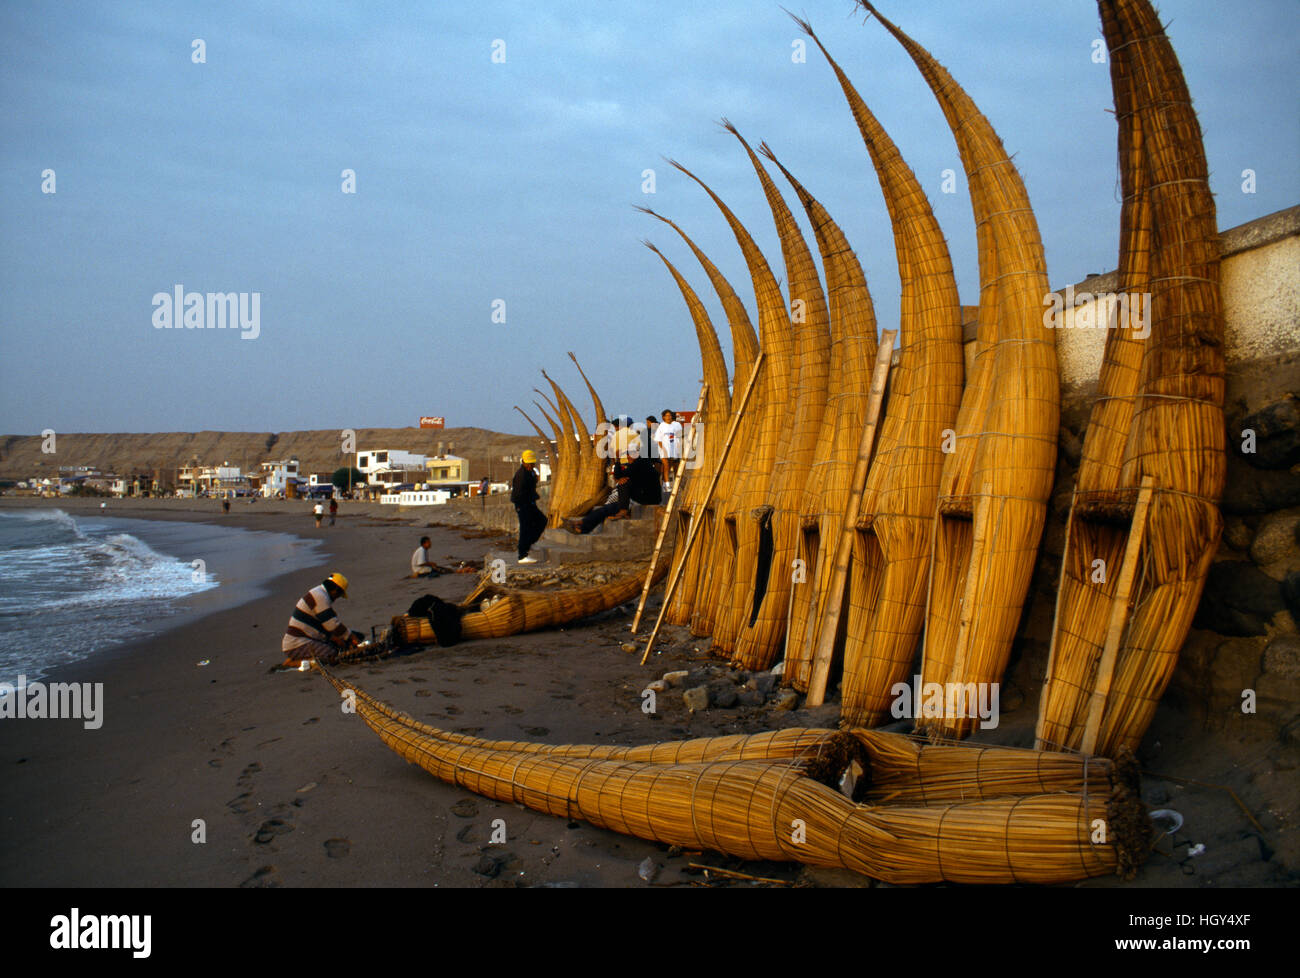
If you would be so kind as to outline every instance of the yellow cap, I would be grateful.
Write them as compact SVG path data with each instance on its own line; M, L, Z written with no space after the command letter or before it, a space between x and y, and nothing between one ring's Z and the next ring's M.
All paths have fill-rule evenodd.
M523 463L537 463L538 459L537 454L531 450L525 450L522 454L521 459Z
M347 598L348 581L346 577L340 573L336 572L328 577L328 581L333 582L342 592L343 597Z

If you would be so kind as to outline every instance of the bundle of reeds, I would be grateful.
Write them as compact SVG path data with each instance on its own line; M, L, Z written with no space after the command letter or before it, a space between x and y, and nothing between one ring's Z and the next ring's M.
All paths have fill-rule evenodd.
M997 683L1005 669L1033 569L1054 476L1059 419L1059 390L1054 331L1043 323L1043 310L1048 288L1040 236L1023 183L995 131L971 99L931 55L863 0L862 4L900 41L930 86L954 134L968 179L980 243L981 325L997 324L996 338L990 348L981 350L957 420L958 449L945 463L936 522L923 663L923 680L942 684ZM971 731L972 716L921 717L920 726L939 736L962 737ZM962 436L974 441L973 452L960 447Z
M788 394L794 378L794 349L789 319L780 290L766 260L739 219L705 183L679 163L669 162L703 188L721 211L745 257L755 292L758 312L760 345L766 360L761 387L739 432L741 461L733 494L735 501L734 518L723 531L734 534L734 581L740 585L720 588L719 593L730 601L719 611L712 634L712 648L719 653L733 653L738 633L753 616L753 608L745 606L752 593L745 583L767 573L760 560L760 543L770 510L769 485L779 457L791 449L788 440L781 439L788 413Z
M631 749L485 742L445 733L395 711L318 666L340 693L352 692L359 715L393 751L445 781L499 800L667 844L718 851L747 859L789 860L847 868L890 882L1056 883L1117 871L1130 875L1145 856L1150 828L1129 775L1113 768L1106 779L1080 765L1052 764L1046 770L1038 751L947 749L970 752L969 759L935 756L895 743L896 735L781 732L736 740L725 738ZM909 794L909 803L857 804L836 789L848 771L859 772L859 790L883 775L889 791ZM936 800L919 800L926 774L934 777ZM965 791L980 800L959 801Z
M795 17L800 27L817 43L837 77L875 167L891 218L903 292L900 301L900 327L905 344L891 381L889 403L878 439L875 463L870 468L855 522L847 620L818 618L815 628L788 652L786 680L799 689L809 689L816 648L823 648L823 657L844 655L843 722L855 726L876 724L887 718L892 686L906 675L914 655L924 616L924 582L929 560L929 538L943 457L943 431L954 424L963 378L960 310L947 244L921 187L887 133L807 23ZM823 606L829 597L822 582L820 601Z
M604 585L541 591L509 588L494 584L485 576L473 593L461 603L461 640L496 638L533 631L568 623L608 610L635 598L644 583L645 573L638 572L619 578ZM419 645L436 644L437 638L432 622L426 617L402 615L392 618L392 636L400 644ZM662 580L668 569L666 561L656 571L654 581Z
M653 244L646 240L645 245L659 257L673 278L686 303L694 325L701 356L707 395L701 409L695 417L695 424L723 426L730 415L730 400L726 365L716 331L701 300L673 263ZM687 480L684 498L679 500L673 516L679 524L679 536L684 536L692 519L704 519L702 494L713 472L712 456L705 452L695 459L696 465ZM711 541L706 530L706 536L688 557L678 596L678 607L688 609L695 604L705 560ZM669 620L682 625L689 621L689 611L680 612Z
M724 119L722 125L740 141L761 183L778 233L788 280L789 318L794 337L794 387L786 393L786 437L774 468L768 494L771 510L767 520L772 545L767 574L760 569L751 580L737 580L738 588L750 590L745 602L751 613L737 636L733 660L746 669L770 669L782 648L787 625L801 527L800 519L828 394L830 357L829 311L814 259L791 211L754 151L731 123Z
M876 355L876 323L873 305L863 270L844 233L825 209L789 171L764 142L759 151L779 167L801 202L814 230L825 274L831 327L830 375L825 412L809 477L800 506L799 557L806 577L793 588L786 642L786 676L791 674L791 650L802 650L811 625L822 606L833 575L832 561L823 555L833 554L851 489L857 443L867 411L872 363Z
M666 620L676 624L690 624L693 635L711 635L733 578L736 544L734 524L738 499L735 489L742 471L750 462L741 451L729 455L720 473L712 501L705 506L702 514L698 582L693 602L687 602L675 594L666 611ZM720 455L722 436L739 414L739 395L749 382L759 351L758 340L744 306L732 287L716 266L676 223L646 208L638 208L674 229L691 250L707 274L727 317L734 359L734 398L729 402L730 418L711 423L701 450L711 459ZM752 407L741 420L741 440L749 436L756 409ZM695 487L702 494L710 480L695 479ZM688 534L681 531L676 538L680 549Z
M1200 131L1178 60L1151 4L1145 0L1101 0L1098 7L1111 57L1124 203L1121 215L1120 273L1127 320L1110 334L1071 513L1053 640L1038 723L1038 745L1107 755L1138 744L1169 681L1196 608L1223 524L1217 504L1225 478L1223 321L1220 297L1217 222Z

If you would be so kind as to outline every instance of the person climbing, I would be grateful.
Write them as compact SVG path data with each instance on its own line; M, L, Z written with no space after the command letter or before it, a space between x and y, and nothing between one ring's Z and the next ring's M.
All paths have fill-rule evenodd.
M357 636L346 628L333 609L333 601L347 597L348 580L340 573L335 572L319 585L310 589L296 604L282 641L282 651L285 655L284 667L297 667L304 661L318 659L328 664L333 661L339 650L354 647L360 643Z
M536 504L539 497L537 486L539 477L536 471L538 460L536 453L526 449L521 455L521 463L512 480L511 501L515 507L519 522L518 563L537 563L537 558L528 556L531 548L541 536L545 528L547 520Z

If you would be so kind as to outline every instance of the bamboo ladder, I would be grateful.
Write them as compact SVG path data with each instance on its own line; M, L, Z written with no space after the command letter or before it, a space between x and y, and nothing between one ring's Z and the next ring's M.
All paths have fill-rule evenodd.
M630 629L633 634L637 632L642 614L652 586L662 547L675 507L686 469L685 464L679 464L676 472L670 497L665 508L636 612ZM699 416L702 412L709 386L705 382L702 386L696 409L695 416ZM692 424L692 449L695 444L695 428ZM686 454L684 451L680 462L684 463Z
M734 415L707 490L700 502L700 513L708 506L721 475L735 435L747 407L766 356L766 351L760 350L754 364L739 406ZM645 664L662 625L666 611L684 572L687 560L703 520L697 519L692 521L689 533L683 549L683 557L667 587L656 623L648 639L640 664Z

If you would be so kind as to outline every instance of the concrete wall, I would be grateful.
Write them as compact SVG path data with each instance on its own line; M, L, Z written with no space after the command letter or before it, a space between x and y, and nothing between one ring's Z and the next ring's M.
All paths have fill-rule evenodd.
M1300 205L1221 233L1221 293L1225 318L1225 354L1229 364L1264 360L1300 350ZM1074 304L1064 309L1057 342L1063 393L1095 389L1100 370L1107 329L1090 325L1107 322L1107 311L1098 311L1098 302L1087 297L1118 292L1118 274L1112 271L1057 291L1063 304L1070 293Z

